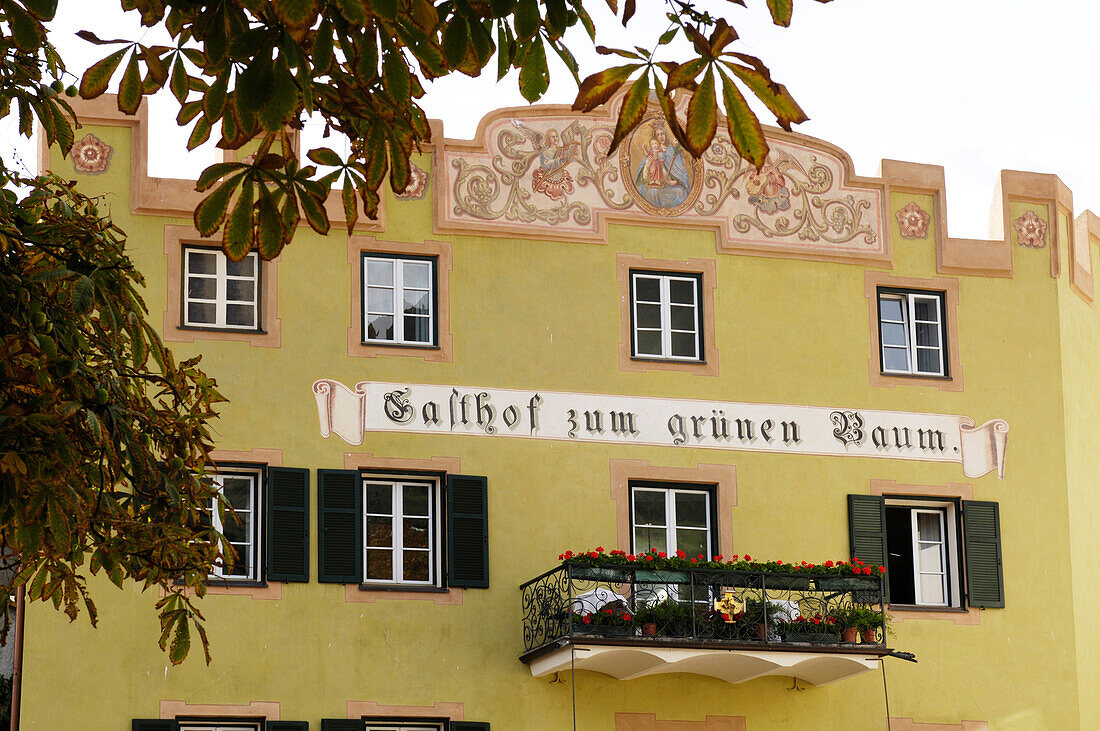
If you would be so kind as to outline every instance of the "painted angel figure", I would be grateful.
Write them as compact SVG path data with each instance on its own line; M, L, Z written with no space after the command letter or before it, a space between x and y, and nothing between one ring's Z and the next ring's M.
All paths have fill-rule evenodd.
M538 155L540 165L532 173L532 190L541 193L555 200L561 200L566 194L574 192L574 181L566 168L577 156L578 144L575 140L564 144L559 133L554 127L547 129L545 135L517 120L512 120L512 124L529 139Z
M791 168L796 169L805 175L805 171L795 158L781 150L775 152L774 161L766 162L759 171L751 172L746 179L745 188L749 202L757 207L762 213L771 214L790 208L790 194L787 185L786 175Z

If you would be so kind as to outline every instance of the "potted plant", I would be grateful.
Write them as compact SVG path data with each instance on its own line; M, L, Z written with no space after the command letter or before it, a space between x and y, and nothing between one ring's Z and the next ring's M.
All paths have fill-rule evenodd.
M836 618L838 627L841 631L841 640L843 643L852 644L859 642L859 628L857 625L855 613L859 607L855 605L837 608L832 614Z
M691 635L692 626L691 607L671 598L667 598L649 609L651 620L656 626L657 632L665 636L676 637L686 637Z
M759 639L768 639L768 634L774 634L777 625L786 614L786 610L783 606L770 601L751 599L746 604L742 619L745 624L754 627L754 636Z
M885 613L863 605L854 605L845 612L847 624L859 632L862 642L867 643L880 643L877 636L878 629L882 628L888 632L888 617Z
M807 616L800 616L783 622L781 630L785 642L802 642L820 644L829 644L839 642L838 629L838 618L832 615L823 615L817 613Z
M634 617L627 607L620 600L606 604L594 612L573 612L573 625L574 631L608 636L627 635L632 633L634 622Z

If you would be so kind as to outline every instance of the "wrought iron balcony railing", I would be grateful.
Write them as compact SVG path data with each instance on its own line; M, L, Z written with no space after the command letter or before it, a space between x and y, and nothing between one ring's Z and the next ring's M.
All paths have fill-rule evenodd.
M524 652L521 659L527 662L545 652L572 642L640 646L713 647L717 649L787 650L884 654L886 629L883 578L875 576L744 571L725 569L654 570L633 566L602 566L568 562L522 585Z

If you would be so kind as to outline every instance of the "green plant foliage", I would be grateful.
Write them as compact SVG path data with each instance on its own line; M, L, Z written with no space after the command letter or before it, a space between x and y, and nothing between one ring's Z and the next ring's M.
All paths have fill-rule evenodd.
M193 628L209 661L206 635L194 597L202 597L212 565L232 551L223 536L203 524L218 492L204 473L212 445L207 425L220 398L215 383L198 368L198 358L177 362L150 325L139 290L145 283L125 253L126 238L94 200L80 194L71 183L50 174L31 179L0 164L0 423L0 567L15 578L0 586L5 595L24 585L28 601L50 602L73 620L84 610L94 626L98 614L87 583L89 575L102 575L119 587L132 583L160 590L161 645L175 664L187 655ZM35 121L45 130L47 141L68 152L74 136L71 110L59 91L74 95L77 89L64 87L65 65L45 39L44 22L53 17L51 2L6 0L0 6L0 112L19 111L21 132L29 134ZM159 80L162 69L142 50L131 54L130 69L145 57L146 79ZM112 58L84 82L95 88L123 56ZM19 29L29 17L37 30Z

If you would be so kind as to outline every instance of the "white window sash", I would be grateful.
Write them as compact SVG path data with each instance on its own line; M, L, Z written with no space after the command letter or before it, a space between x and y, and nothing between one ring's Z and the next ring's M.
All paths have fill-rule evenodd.
M251 527L248 537L248 544L250 561L246 574L227 573L227 567L215 565L210 575L213 578L242 581L258 581L258 565L260 561L260 547L258 537L262 535L262 518L260 480L260 472L246 471L226 472L213 476L213 482L218 488L219 493L223 493L223 477L247 478L250 482L250 505ZM211 526L220 533L224 533L224 525L215 499L212 503L211 514ZM235 564L231 570L239 571L242 566ZM233 521L232 510L226 519Z
M439 491L437 483L429 481L381 480L370 478L363 481L364 504L363 515L363 583L428 586L435 586L439 584L440 554L437 548L439 544L438 509ZM417 548L408 550L428 554L429 577L427 581L405 579L403 573L404 540L403 523L405 517L424 520L425 516L406 516L403 503L405 485L428 488L428 550ZM391 522L391 546L387 549L391 557L392 574L389 579L370 578L366 576L371 552L381 553L383 549L379 547L368 547L369 518L389 517ZM391 514L368 513L365 498L367 485L388 486L391 492Z
M923 509L913 508L911 512L913 567L916 604L928 606L948 606L951 598L949 592L947 577L947 539L945 528L944 511L933 509ZM919 522L917 517L922 514L936 516L938 521L940 539L936 541L922 539L919 532ZM923 571L920 566L921 546L938 545L939 571ZM939 576L943 601L931 601L923 596L921 576Z
M184 265L183 284L183 324L188 327L204 327L233 330L246 330L253 331L259 329L259 310L260 288L258 255L252 251L244 258L252 263L252 272L249 276L228 274L228 259L223 251L194 247L185 247L183 251ZM216 290L214 299L188 296L189 286L191 278L215 280ZM245 300L229 300L227 293L229 279L236 281L249 281L253 283L253 299L249 301ZM192 273L190 265L192 252L207 255L215 255L215 274ZM252 324L248 325L231 324L227 322L227 313L228 305L246 305L252 308ZM213 304L215 309L215 322L195 321L190 318L190 309L188 305L193 303L200 304Z
M671 360L694 361L701 361L701 330L699 302L701 296L699 279L695 277L651 273L633 272L632 291L634 353L635 357ZM691 308L693 325L691 330L672 330L672 315L671 285L673 281L687 282L691 286L692 296ZM644 328L640 326L638 310L640 304L659 305L660 321L659 327L661 350L660 354L642 353L638 346L640 332L653 332L653 328ZM672 333L692 333L694 354L689 356L674 355L672 351ZM659 302L640 301L637 294L637 284L639 280L656 280L659 288ZM682 302L676 306L687 307Z
M916 293L882 293L879 297L879 333L883 372L889 374L945 376L944 361L945 348L943 326L942 300L940 296ZM887 368L887 350L902 350L902 345L887 345L882 335L883 324L899 324L904 327L906 340L904 347L906 355L907 369L901 370ZM916 301L926 301L934 303L936 321L920 321L920 324L935 324L938 346L917 346ZM918 350L926 351L935 350L937 355L937 368L933 371L923 371L919 369ZM902 311L900 321L884 318L881 312L882 301L898 301Z
M661 493L664 500L664 524L666 553L672 557L680 548L677 541L677 529L705 532L704 544L706 548L705 558L709 560L711 556L712 535L713 527L711 523L711 494L705 490L646 487L639 486L633 488L634 495L640 492ZM676 495L684 493L694 495L702 494L705 500L706 529L687 526L679 526L676 511ZM632 540L636 533L638 528L661 528L661 526L637 522L636 513L631 515L632 531ZM641 546L635 546L635 551L642 551ZM697 556L687 556L688 560Z
M362 296L363 342L423 346L435 345L436 317L435 309L436 275L434 262L428 259L418 259L377 256L364 256L362 264ZM391 289L391 306L393 322L393 338L370 338L369 333L370 318L369 299L369 289L371 285L367 266L372 262L392 263L393 277L392 285L376 284L372 286ZM427 319L427 340L406 339L404 333L404 298L406 291L415 292L427 292L427 317L417 314L416 319ZM404 283L405 264L409 262L428 267L428 285L426 289L421 287L406 287Z

